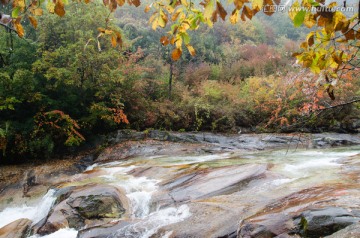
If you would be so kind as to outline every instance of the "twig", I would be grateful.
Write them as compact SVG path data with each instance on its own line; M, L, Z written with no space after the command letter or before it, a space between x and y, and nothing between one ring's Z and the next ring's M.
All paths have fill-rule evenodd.
M1 22L0 21L0 25L11 31L14 31L16 33L18 32L13 28L9 26L8 25Z
M320 109L316 110L319 111L323 111L325 110L334 108L343 106L351 104L356 102L360 102L360 98L358 99L354 99L354 100L343 103L338 104L336 105L330 106Z

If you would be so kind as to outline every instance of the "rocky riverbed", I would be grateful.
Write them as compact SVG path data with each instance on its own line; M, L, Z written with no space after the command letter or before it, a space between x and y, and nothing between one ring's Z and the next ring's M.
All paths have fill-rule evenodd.
M108 138L108 146L99 153L79 156L71 160L59 160L37 165L5 166L0 168L0 237L142 237L279 237L360 237L360 184L360 139L359 135L337 134L261 134L217 135L209 133L171 133L159 131L137 132L124 130L116 133Z

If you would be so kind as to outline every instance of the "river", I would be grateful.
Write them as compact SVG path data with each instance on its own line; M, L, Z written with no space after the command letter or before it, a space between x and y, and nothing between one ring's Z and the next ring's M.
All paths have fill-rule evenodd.
M313 149L288 147L246 151L233 149L208 153L178 153L163 155L143 155L121 160L108 162L97 162L88 166L82 173L67 175L67 180L54 185L44 193L28 198L17 204L3 198L7 203L0 212L0 228L21 218L28 218L31 222L30 228L24 236L33 238L44 237L50 238L105 237L235 237L240 234L239 224L266 224L275 235L279 221L272 225L275 216L281 220L285 216L289 218L307 210L331 207L342 207L346 209L360 209L357 200L359 193L358 176L360 169L360 146L348 146L331 148ZM124 196L120 199L125 210L124 214L116 218L97 219L96 222L86 219L77 227L67 222L57 221L57 227L44 230L38 228L49 222L55 224L52 216L56 216L56 207L63 203L57 202L57 191L69 188L75 189L82 188L81 193L99 186L114 188ZM74 204L68 199L67 204Z

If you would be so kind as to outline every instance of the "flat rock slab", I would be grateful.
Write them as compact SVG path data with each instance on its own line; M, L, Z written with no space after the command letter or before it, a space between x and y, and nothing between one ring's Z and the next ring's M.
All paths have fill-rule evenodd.
M178 202L196 199L205 198L237 191L243 186L253 179L255 179L265 173L268 166L265 164L248 164L250 165L230 166L211 170L210 172L204 171L202 173L196 172L196 175L192 176L188 174L173 181L174 189L169 188L171 190L170 194L174 200Z

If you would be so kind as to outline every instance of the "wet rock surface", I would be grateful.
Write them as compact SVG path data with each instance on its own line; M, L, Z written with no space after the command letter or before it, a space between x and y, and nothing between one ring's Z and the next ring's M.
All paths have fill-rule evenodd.
M51 233L63 228L70 227L68 228L82 229L85 225L89 226L93 226L108 222L115 218L120 218L124 215L126 211L124 207L129 208L122 204L127 204L126 199L117 188L107 185L98 185L94 184L94 185L83 186L78 188L66 188L56 193L58 197L54 207L53 207L45 221L41 221L42 225L37 232L42 235Z
M210 171L202 171L199 173L188 174L175 180L165 185L165 187L171 189L170 196L177 202L205 198L225 194L232 193L239 190L253 179L255 179L266 171L267 167L266 165L246 165L242 166L232 166L214 169Z
M314 209L305 211L298 215L294 215L300 212L299 211L293 212L286 211L282 213L272 214L265 216L254 217L250 220L242 223L239 228L238 237L258 238L263 237L291 237L293 236L315 238L322 237L330 235L351 225L359 223L360 219L359 215L360 215L359 211L355 210L346 209L338 207L326 207L328 208Z
M19 219L1 228L0 229L0 238L22 238L27 237L28 232L30 227L32 223L32 221L28 219Z
M56 188L55 201L48 215L31 227L32 233L43 235L64 229L75 228L78 232L77 237L252 237L320 237L343 231L338 234L350 234L359 228L348 229L359 222L360 206L357 202L360 195L360 155L360 149L332 149L338 146L360 145L360 137L356 135L334 134L291 135L277 134L264 134L216 135L209 133L174 133L159 131L136 132L123 129L109 138L110 146L97 155L82 156L75 161L56 166L47 164L22 170L21 179L0 189L0 214L2 209L26 202L28 206L32 206L38 202L37 198L46 192L49 187Z
M95 238L93 237L100 238L106 238L117 232L118 230L123 228L131 224L130 222L124 221L121 221L117 222L110 222L106 224L89 228L84 229L80 230L77 236L77 238Z
M300 234L307 237L320 237L330 235L348 226L360 221L360 211L354 210L348 210L343 208L337 207L331 207L317 210L312 210L304 212L298 217L294 221L300 229Z
M356 238L360 237L360 223L356 223L338 231L329 236L323 237L326 238Z

